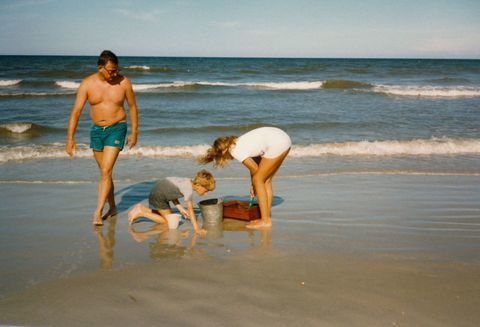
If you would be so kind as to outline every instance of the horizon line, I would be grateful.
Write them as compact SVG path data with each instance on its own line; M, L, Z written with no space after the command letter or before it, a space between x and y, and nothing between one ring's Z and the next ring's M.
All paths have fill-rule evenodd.
M468 57L344 57L340 56L336 57L318 57L284 56L195 56L159 55L118 55L119 58L191 58L214 59L323 59L350 60L354 59L361 60L430 60L480 60L480 57L476 58ZM84 54L80 55L64 54L0 54L1 57L11 56L28 57L98 57L98 55L88 55Z

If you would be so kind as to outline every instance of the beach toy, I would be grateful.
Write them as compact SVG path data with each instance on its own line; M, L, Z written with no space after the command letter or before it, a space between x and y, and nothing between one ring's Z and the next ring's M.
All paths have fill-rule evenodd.
M249 204L249 208L248 206L249 209L254 205L255 201L255 197L251 197Z
M173 213L171 214L167 214L166 217L168 224L169 229L177 229L178 227L181 216L180 214Z
M210 199L204 200L199 202L199 207L201 212L203 223L203 227L206 228L210 226L218 226L222 224L223 218L223 199L219 198Z
M226 218L230 218L248 221L259 219L261 218L261 213L258 204L253 204L252 201L249 202L237 200L229 200L231 201L224 202L223 215Z

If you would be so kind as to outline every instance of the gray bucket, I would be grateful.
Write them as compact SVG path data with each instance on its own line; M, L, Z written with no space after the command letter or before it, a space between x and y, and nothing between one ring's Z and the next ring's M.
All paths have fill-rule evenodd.
M203 227L206 228L210 226L212 227L221 225L223 220L223 198L215 198L211 199L204 200L199 202L199 207L201 212L203 223Z

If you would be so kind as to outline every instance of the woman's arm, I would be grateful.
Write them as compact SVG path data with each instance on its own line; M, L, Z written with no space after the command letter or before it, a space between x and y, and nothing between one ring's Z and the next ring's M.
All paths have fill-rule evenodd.
M255 192L253 184L253 177L258 170L258 165L257 161L253 158L249 157L242 162L243 165L247 167L247 168L250 172L251 178L251 185L249 193L250 197L251 198L253 198L255 196Z

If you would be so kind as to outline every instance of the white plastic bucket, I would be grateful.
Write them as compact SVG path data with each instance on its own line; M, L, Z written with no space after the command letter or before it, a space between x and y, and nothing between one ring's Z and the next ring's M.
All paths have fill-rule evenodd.
M168 224L169 229L177 229L178 227L181 215L179 214L171 213L173 214L167 214L166 217Z

